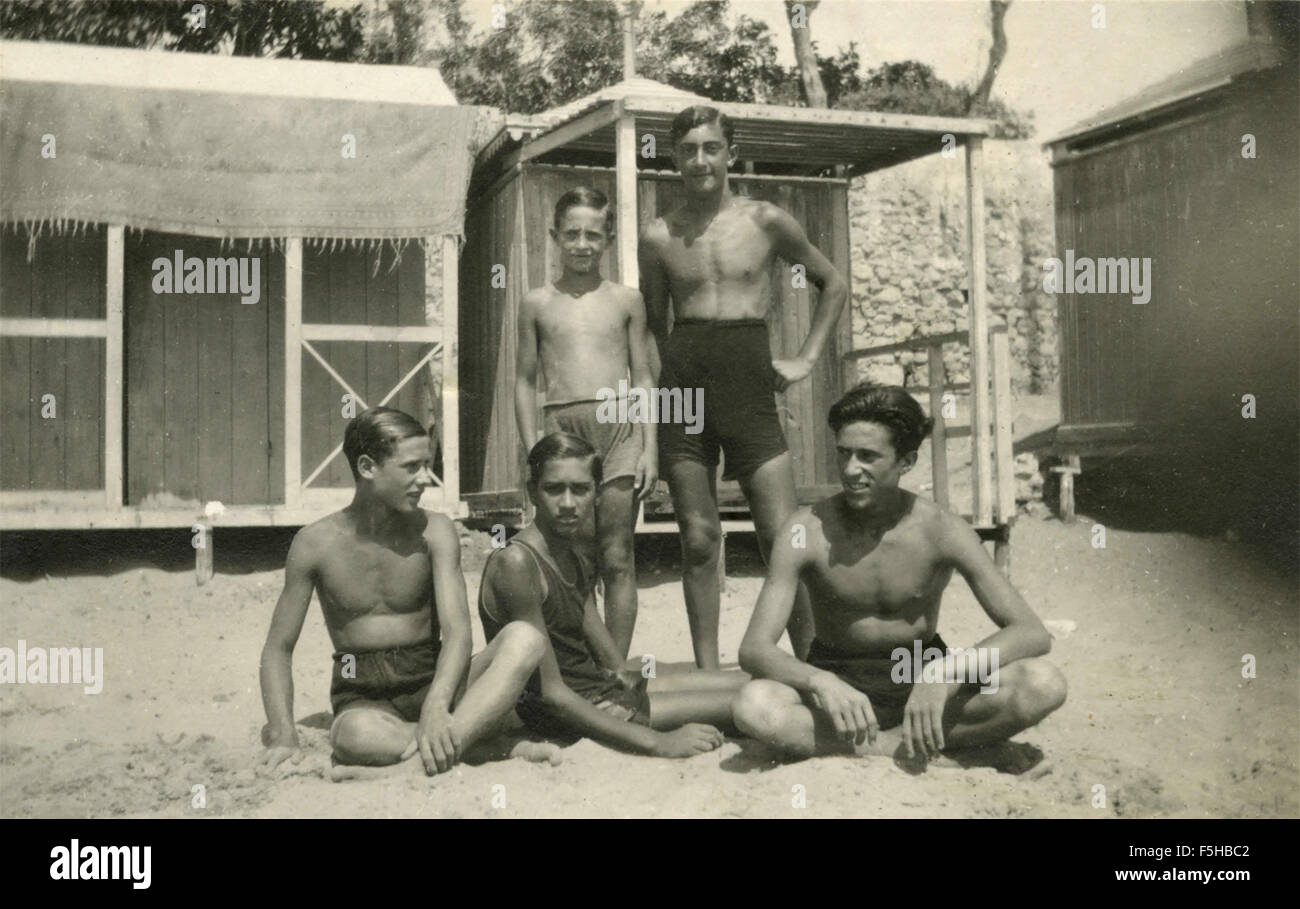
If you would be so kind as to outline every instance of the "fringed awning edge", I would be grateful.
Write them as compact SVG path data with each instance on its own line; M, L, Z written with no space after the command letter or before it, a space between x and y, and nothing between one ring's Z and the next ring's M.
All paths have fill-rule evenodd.
M435 237L440 240L445 234L432 235L402 235L365 237L351 236L306 236L301 238L305 247L316 247L317 254L330 253L340 249L362 249L368 254L375 253L375 264L370 277L377 275L385 246L391 247L394 257L390 272L399 266L404 252L412 242L418 243L424 253L429 255ZM27 235L26 263L33 263L37 241L48 229L50 236L76 236L92 228L108 226L108 222L70 216L51 216L38 218L1 218L0 226L24 230ZM221 250L236 249L240 240L246 241L248 251L252 250L254 243L268 243L273 251L284 252L289 236L257 236L237 234L212 235L181 232L185 235L219 240ZM151 232L174 233L126 224L125 229L128 234ZM462 242L465 235L459 232L453 236Z

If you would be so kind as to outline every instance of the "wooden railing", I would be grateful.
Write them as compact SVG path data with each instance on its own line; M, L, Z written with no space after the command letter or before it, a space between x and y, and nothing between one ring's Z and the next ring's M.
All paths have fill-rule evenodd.
M977 453L980 449L972 425L949 425L943 414L944 393L973 390L969 383L948 385L942 353L946 344L970 344L970 334L964 331L911 338L903 341L848 351L843 358L846 363L870 357L909 351L927 351L928 386L910 386L909 391L928 390L930 415L935 420L931 441L934 500L943 508L949 508L949 475L947 459L947 441L951 438L972 437L971 467L973 476L974 508L972 523L979 528L1010 525L1015 515L1014 459L1012 440L1012 410L1009 348L1005 324L995 324L989 329L992 336L992 426L984 425L984 431L992 430L994 443L992 449L993 471L980 471ZM990 475L996 475L996 499L992 488L982 488ZM983 415L972 412L972 424Z

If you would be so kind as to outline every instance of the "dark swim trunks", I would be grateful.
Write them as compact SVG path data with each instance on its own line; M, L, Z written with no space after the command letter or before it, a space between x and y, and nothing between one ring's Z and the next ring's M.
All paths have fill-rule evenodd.
M335 653L330 693L332 710L336 716L349 705L361 700L385 702L392 706L402 718L410 722L418 721L423 703L433 679L440 651L440 640L433 639L418 644L378 650L342 652ZM354 678L346 678L344 674L347 656L355 657Z
M901 724L907 702L912 690L913 682L896 682L890 677L896 662L891 656L871 657L844 653L815 639L810 648L806 662L815 668L831 672L849 685L868 696L875 716L882 730ZM937 633L922 645L922 659L925 664L933 658L924 654L931 648L936 648L946 655L948 647Z
M685 423L662 423L658 430L661 473L676 461L691 460L716 469L720 448L725 460L723 480L747 478L763 464L788 450L775 403L775 380L767 323L759 319L719 321L682 319L676 322L663 351L660 388L703 389L703 430L698 433L687 433Z

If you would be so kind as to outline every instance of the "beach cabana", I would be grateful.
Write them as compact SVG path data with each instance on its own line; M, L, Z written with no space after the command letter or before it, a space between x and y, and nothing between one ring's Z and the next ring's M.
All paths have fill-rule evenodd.
M1054 172L1057 258L1080 260L1112 257L1150 260L1149 300L1135 304L1132 293L1064 292L1059 295L1061 421L1051 447L1062 459L1061 510L1073 515L1073 478L1084 458L1193 456L1213 449L1226 456L1214 468L1242 478L1242 490L1254 486L1276 506L1294 503L1298 436L1297 401L1300 306L1297 265L1300 260L1300 78L1293 32L1289 44L1256 38L1198 62L1047 142ZM1246 419L1247 395L1252 396L1260 415Z
M220 526L302 525L349 501L353 483L340 446L346 419L368 405L390 403L437 427L443 473L422 504L454 514L459 510L456 336L458 253L475 134L486 132L485 109L458 106L435 69L243 58L26 42L0 42L2 272L0 281L0 529L188 527L204 517ZM257 285L252 293L234 292L237 275Z
M471 515L483 523L519 524L525 517L523 454L513 415L516 312L524 291L558 277L558 262L547 232L555 201L567 188L584 183L603 189L617 204L617 239L604 264L604 274L632 287L639 283L635 252L639 225L668 210L681 196L680 180L669 159L669 125L681 108L708 100L644 78L634 77L552 111L532 116L508 115L503 129L478 153L472 180L461 279L462 487ZM1007 462L994 484L990 324L986 304L982 143L993 125L983 120L726 103L716 105L734 121L741 160L731 180L739 193L772 201L795 216L814 243L846 277L850 275L848 196L850 178L948 149L965 151L969 205L970 332L903 343L937 351L945 344L970 343L975 486L972 522L990 539L1006 540L1014 508L1011 468L1009 378L998 449ZM800 501L811 501L839 489L833 440L824 420L830 405L857 376L857 359L886 351L853 351L848 306L812 376L782 396L783 424L792 452ZM780 263L773 272L774 303L769 323L772 348L779 355L792 356L808 331L817 300L817 288L796 286L789 263ZM737 483L718 484L725 529L752 529ZM675 530L667 497L653 496L639 524L640 531ZM936 494L946 506L947 469L944 457L935 457ZM938 402L946 386L940 372L928 394ZM944 448L941 424L936 452Z

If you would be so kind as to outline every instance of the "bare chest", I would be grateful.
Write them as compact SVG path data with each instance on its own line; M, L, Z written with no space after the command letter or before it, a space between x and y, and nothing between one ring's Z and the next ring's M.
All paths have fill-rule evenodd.
M664 253L665 261L674 284L685 289L708 283L751 284L766 282L772 259L772 244L768 237L746 216L718 217L701 231L687 224L676 225L672 231Z
M606 350L612 347L625 347L627 340L627 319L625 313L607 301L603 305L599 302L569 299L561 302L551 302L541 307L536 316L541 345L546 349L562 352L568 352L585 349Z
M823 552L806 579L818 611L835 620L846 621L868 617L911 619L928 610L941 595L951 576L951 569L940 565L928 554L904 542L896 542L886 539L854 559L853 554L832 551L829 547Z
M401 614L417 612L430 606L432 591L432 578L430 560L427 550L420 545L405 554L371 543L354 543L344 550L334 553L318 571L318 588L322 604L342 618L348 619L371 614Z

